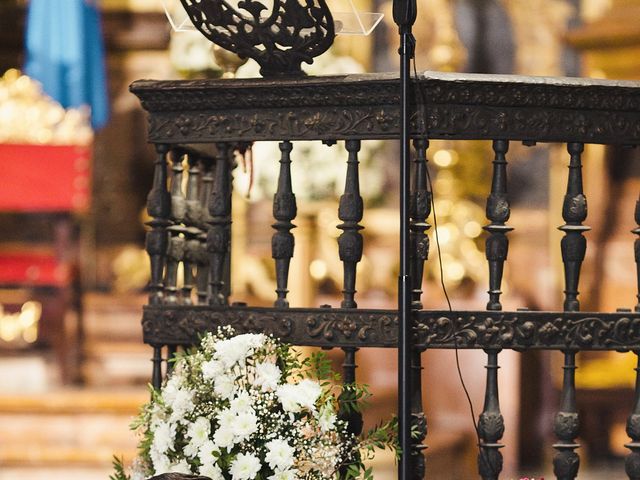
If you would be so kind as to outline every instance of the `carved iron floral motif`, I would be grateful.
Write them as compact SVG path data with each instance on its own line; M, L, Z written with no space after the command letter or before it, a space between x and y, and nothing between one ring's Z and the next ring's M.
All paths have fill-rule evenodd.
M255 0L245 0L238 2L235 8L223 0L180 0L195 27L210 41L242 57L255 59L261 67L261 75L266 76L302 75L301 62L312 63L313 59L328 49L333 42L335 36L333 20L329 9L324 0L309 0L303 3L293 0L277 0L265 3Z
M221 81L138 81L130 89L141 98L144 108L151 112L150 135L151 141L194 142L217 140L278 140L356 138L395 138L399 132L398 80L394 75L371 74L340 77L318 77L278 82L249 80L235 81L233 86ZM640 94L637 89L612 83L606 85L586 80L577 85L565 78L541 85L536 78L514 77L512 81L494 82L481 81L478 76L456 76L419 78L418 84L425 102L424 110L428 137L433 138L508 138L516 140L549 141L575 141L620 144L640 144ZM414 133L418 133L416 113L412 116Z
M415 333L416 345L420 348L454 348L456 334L458 347L468 349L509 348L516 349L541 348L562 350L569 349L640 350L640 317L629 313L613 313L593 314L577 312L438 312L420 311L416 314ZM341 347L360 346L397 347L397 312L393 310L297 309L269 309L258 307L217 307L177 306L173 307L146 307L143 319L145 342L151 344L186 344L197 340L198 332L214 330L220 325L230 324L245 330L244 323L249 318L258 330L279 331L282 340L318 346ZM188 327L193 321L193 328Z

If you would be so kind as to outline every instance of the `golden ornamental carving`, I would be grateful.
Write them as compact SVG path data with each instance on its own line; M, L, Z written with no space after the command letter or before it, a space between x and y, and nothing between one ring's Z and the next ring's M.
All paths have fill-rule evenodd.
M90 125L88 108L75 108L65 109L55 101L43 93L40 84L17 70L9 69L0 79L0 143L87 145L92 141L93 133Z

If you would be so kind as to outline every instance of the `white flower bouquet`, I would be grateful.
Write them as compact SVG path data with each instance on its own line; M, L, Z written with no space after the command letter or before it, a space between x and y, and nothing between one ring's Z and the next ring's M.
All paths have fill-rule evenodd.
M172 373L160 391L153 390L152 398L131 426L142 435L139 457L134 461L131 473L127 474L121 462L116 459L113 480L138 480L169 472L206 476L214 480L324 480L343 478L371 477L371 470L364 467L363 460L371 456L375 448L395 448L395 419L377 427L361 438L349 432L347 423L339 412L354 412L367 394L365 388L354 385L340 386L326 356L321 351L303 359L291 348L264 334L246 334L234 336L228 327L217 334L207 334L202 340L200 348L178 356Z

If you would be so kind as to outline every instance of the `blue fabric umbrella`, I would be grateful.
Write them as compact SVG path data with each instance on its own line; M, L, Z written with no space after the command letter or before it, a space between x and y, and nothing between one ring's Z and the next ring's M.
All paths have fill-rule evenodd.
M91 108L91 119L94 130L102 127L108 119L109 111L106 83L104 49L98 9L94 0L31 0L29 4L26 33L26 59L25 72L31 77L41 82L46 93L66 107L77 107L88 104Z

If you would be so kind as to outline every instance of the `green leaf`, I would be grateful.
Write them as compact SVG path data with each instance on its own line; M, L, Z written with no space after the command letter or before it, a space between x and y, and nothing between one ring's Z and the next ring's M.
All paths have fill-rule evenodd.
M109 478L111 480L130 480L130 476L126 474L123 459L122 457L118 458L115 454L112 459L112 463L114 471L113 475L110 475Z

